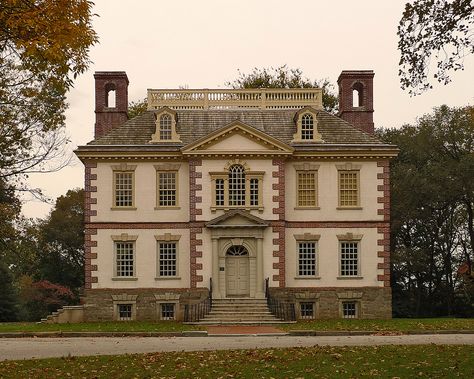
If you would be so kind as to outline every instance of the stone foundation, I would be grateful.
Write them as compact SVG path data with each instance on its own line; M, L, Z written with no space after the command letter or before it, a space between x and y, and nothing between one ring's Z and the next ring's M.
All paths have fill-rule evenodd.
M208 288L180 289L152 289L92 289L86 290L82 300L84 307L84 322L114 321L118 320L117 308L119 304L132 304L132 319L140 321L159 321L161 317L159 305L162 303L171 303L175 304L175 321L183 321L185 305L198 303L205 299L209 293Z
M392 317L392 299L390 287L343 287L339 288L269 288L271 296L281 301L295 304L296 313L297 319L301 318L300 308L299 303L306 302L314 303L314 319L327 319L342 318L342 303L346 301L355 302L357 305L357 318L372 319L388 319Z

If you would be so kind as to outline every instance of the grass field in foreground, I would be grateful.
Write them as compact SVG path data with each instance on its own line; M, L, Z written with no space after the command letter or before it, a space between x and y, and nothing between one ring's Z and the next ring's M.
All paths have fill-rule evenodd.
M323 347L224 351L139 354L135 355L65 358L0 362L0 377L5 378L159 378L332 378L455 378L474 378L474 346L459 346L413 345L411 346Z
M397 331L404 332L410 330L474 330L474 319L438 318L431 319L407 319L373 320L356 319L350 320L345 319L325 320L317 320L301 321L295 324L277 325L277 327L286 330L312 330L325 331L338 330ZM205 328L168 321L162 322L132 322L113 322L91 323L63 324L10 323L0 323L0 332L46 332L50 331L97 332L175 332L186 330L197 330Z

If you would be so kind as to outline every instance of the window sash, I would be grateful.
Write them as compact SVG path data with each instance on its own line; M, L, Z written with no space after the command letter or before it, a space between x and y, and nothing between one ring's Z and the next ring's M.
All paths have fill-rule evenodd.
M359 246L358 242L340 242L340 276L359 276Z
M177 172L158 172L158 206L162 207L173 206L177 205Z
M115 242L116 267L116 277L134 277L134 242Z
M246 181L244 169L241 165L234 165L230 167L228 184L229 188L229 206L245 206L246 202Z
M297 173L297 181L298 185L297 192L297 205L300 207L306 207L317 206L317 172L301 171Z
M171 116L169 115L162 115L160 118L160 131L159 129L160 136L160 140L171 140L172 138L172 123Z
M301 302L300 305L300 315L301 319L314 319L314 303L312 302Z
M298 276L316 276L316 242L308 242L298 242Z
M351 319L353 318L357 318L357 303L353 301L350 301L346 302L342 302L342 314L343 318L347 318Z
M177 242L159 242L159 277L172 277L177 276Z
M313 116L308 114L304 115L303 115L301 123L301 139L304 140L310 140L314 139L313 134L314 136L314 125Z
M175 318L175 304L173 303L162 303L160 304L161 310L161 319L164 320L174 320Z
M133 206L133 172L114 172L115 183L114 184L115 190L114 203L116 207L129 207Z
M117 307L118 315L118 319L121 321L127 321L132 320L132 309L133 305L131 304L118 304Z
M339 205L343 207L346 206L359 206L359 171L339 171Z

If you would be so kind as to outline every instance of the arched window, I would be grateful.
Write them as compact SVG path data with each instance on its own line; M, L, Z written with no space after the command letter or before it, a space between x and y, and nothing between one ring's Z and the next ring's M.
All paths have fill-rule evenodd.
M232 246L227 250L226 255L231 256L246 256L248 255L248 251L247 250L244 246L240 245L235 245L233 246Z
M313 116L310 114L306 114L302 116L301 133L301 139L304 140L313 140L314 128Z
M108 108L115 108L116 106L116 87L114 83L107 83L105 87L105 106Z
M160 134L160 140L171 140L172 138L172 123L171 116L167 114L165 114L160 117L160 126L159 130Z
M244 166L237 164L230 166L229 173L229 205L234 206L244 206L246 197L245 190L246 185L245 180L245 175Z

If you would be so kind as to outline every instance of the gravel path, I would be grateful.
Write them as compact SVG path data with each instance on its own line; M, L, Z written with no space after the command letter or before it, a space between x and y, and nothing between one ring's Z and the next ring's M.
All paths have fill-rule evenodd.
M113 337L91 338L87 337L67 338L0 338L0 361L5 360L42 358L68 356L107 355L118 354L175 351L189 351L239 349L325 345L340 346L348 345L353 346L369 345L406 344L474 344L474 334L450 334L448 335L425 335L369 336L268 336L188 337L131 337L119 338Z

